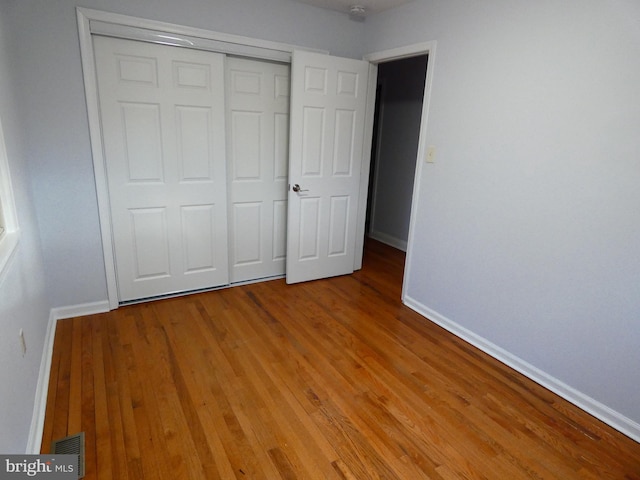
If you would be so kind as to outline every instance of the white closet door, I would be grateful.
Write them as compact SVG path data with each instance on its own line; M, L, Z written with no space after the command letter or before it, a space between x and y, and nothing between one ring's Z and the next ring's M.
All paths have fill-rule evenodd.
M225 148L224 55L106 37L95 37L94 41L115 254L119 300L125 301L228 284Z
M295 51L292 62L291 119L288 208L287 284L350 273L354 271L355 241L363 147L368 74L369 66L367 62L313 53Z
M285 274L286 238L289 113L289 66L270 62L228 57L227 62L227 131L229 191L229 249L231 282L250 280Z

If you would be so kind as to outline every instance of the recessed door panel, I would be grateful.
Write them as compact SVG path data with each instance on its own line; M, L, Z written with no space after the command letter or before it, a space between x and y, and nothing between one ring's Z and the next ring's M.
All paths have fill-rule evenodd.
M174 84L176 88L184 88L210 90L211 88L211 65L188 62L172 61Z
M288 113L276 113L274 116L274 162L273 171L274 179L282 182L286 182L288 173L289 132L289 117Z
M350 197L346 195L344 196L333 196L330 200L329 225L329 239L328 256L348 255L347 245L349 224L349 207Z
M328 70L325 68L319 68L311 66L305 66L303 70L304 72L304 91L311 94L326 95L327 91Z
M143 85L149 87L157 87L158 83L157 78L158 78L157 63L156 59L152 57L146 57L126 55L115 55L117 70L116 75L122 85L131 84Z
M287 68L286 74L276 74L274 78L275 81L274 86L274 98L277 100L285 100L288 104L290 93L290 79Z
M178 149L178 156L177 160L180 167L181 182L196 181L211 181L213 173L215 157L212 151L212 140L211 136L212 126L211 118L213 113L209 107L177 106L175 111L176 125L176 137Z
M286 256L287 211L287 200L275 200L273 203L273 226L272 231L273 237L272 260L282 262L285 260Z
M216 222L215 215L216 210L215 205L195 205L181 207L182 221L182 242L184 249L185 273L194 273L206 270L213 270L217 268L216 261Z
M332 172L334 176L350 176L352 171L356 125L356 115L354 111L350 110L338 109L336 113L335 129L334 136L335 140L334 144L333 165Z
M170 267L169 246L166 212L166 208L141 208L129 210L132 236L130 240L133 247L132 251L135 268L134 280L138 281L161 277L167 277L171 275Z
M320 221L321 217L320 204L320 198L304 198L300 200L300 226L298 234L300 239L299 260L316 260L320 257L319 247Z
M231 89L234 94L246 94L259 96L261 93L263 81L263 74L258 70L249 71L243 67L238 67L237 62L234 62L234 66L231 66L232 70L230 75L231 81Z
M262 214L262 202L253 202L251 203L235 203L233 215L234 223L234 229L236 232L241 231L245 234L235 236L234 251L234 260L232 266L239 266L249 264L253 264L261 262L262 248L261 250L262 236L261 220Z
M345 97L358 98L359 74L358 73L342 71L337 71L337 88L336 94Z
M263 120L263 116L261 112L232 111L231 114L231 140L232 152L231 163L234 181L261 180L261 147L263 143L261 129L261 123Z
M301 158L302 166L302 171L301 173L303 177L322 177L322 171L325 145L325 109L321 107L314 107L308 106L303 109L302 128L302 154Z
M147 104L121 103L121 122L124 140L124 159L128 167L128 182L162 182L164 177L163 167L162 136L160 123L160 104Z

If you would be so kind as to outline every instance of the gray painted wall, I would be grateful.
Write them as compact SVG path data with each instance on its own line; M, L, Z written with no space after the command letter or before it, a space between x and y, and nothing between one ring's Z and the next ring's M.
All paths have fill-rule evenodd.
M640 76L640 3L631 0L601 1L594 0L540 1L534 2L451 0L446 2L421 0L366 20L365 43L369 52L426 41L437 41L426 144L437 146L436 164L423 166L418 184L419 197L406 292L410 298L640 424L640 210L640 99L637 94Z
M23 127L23 114L14 96L21 79L15 73L16 60L12 40L12 26L4 17L5 5L0 2L0 112L21 234L18 246L10 262L0 276L0 373L0 453L24 453L33 411L33 404L50 307L46 294L44 280L45 276L30 185L30 174L25 148L28 138ZM18 335L23 328L28 351L23 357Z
M378 65L378 83L381 87L380 96L379 130L377 156L375 164L375 198L371 224L371 235L376 238L399 248L405 249L408 236L419 133L420 129L426 68L426 55L382 64Z

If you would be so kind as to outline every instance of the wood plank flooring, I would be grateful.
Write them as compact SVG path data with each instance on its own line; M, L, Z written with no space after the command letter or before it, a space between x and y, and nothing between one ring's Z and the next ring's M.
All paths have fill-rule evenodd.
M51 440L84 430L86 437L86 479L406 479L640 479L640 445L423 318L401 304L400 295L404 256L399 251L369 240L363 269L353 275L289 286L280 280L121 308L109 313L59 321L56 330L42 452L47 453Z

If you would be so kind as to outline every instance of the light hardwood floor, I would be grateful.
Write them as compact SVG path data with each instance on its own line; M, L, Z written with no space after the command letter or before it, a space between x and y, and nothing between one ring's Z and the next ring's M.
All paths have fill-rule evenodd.
M403 253L369 240L363 269L353 275L290 286L279 280L121 308L110 313L59 321L56 333L42 451L46 454L51 440L82 431L86 434L86 479L294 479L525 479L640 479L640 445L404 307L400 301Z

